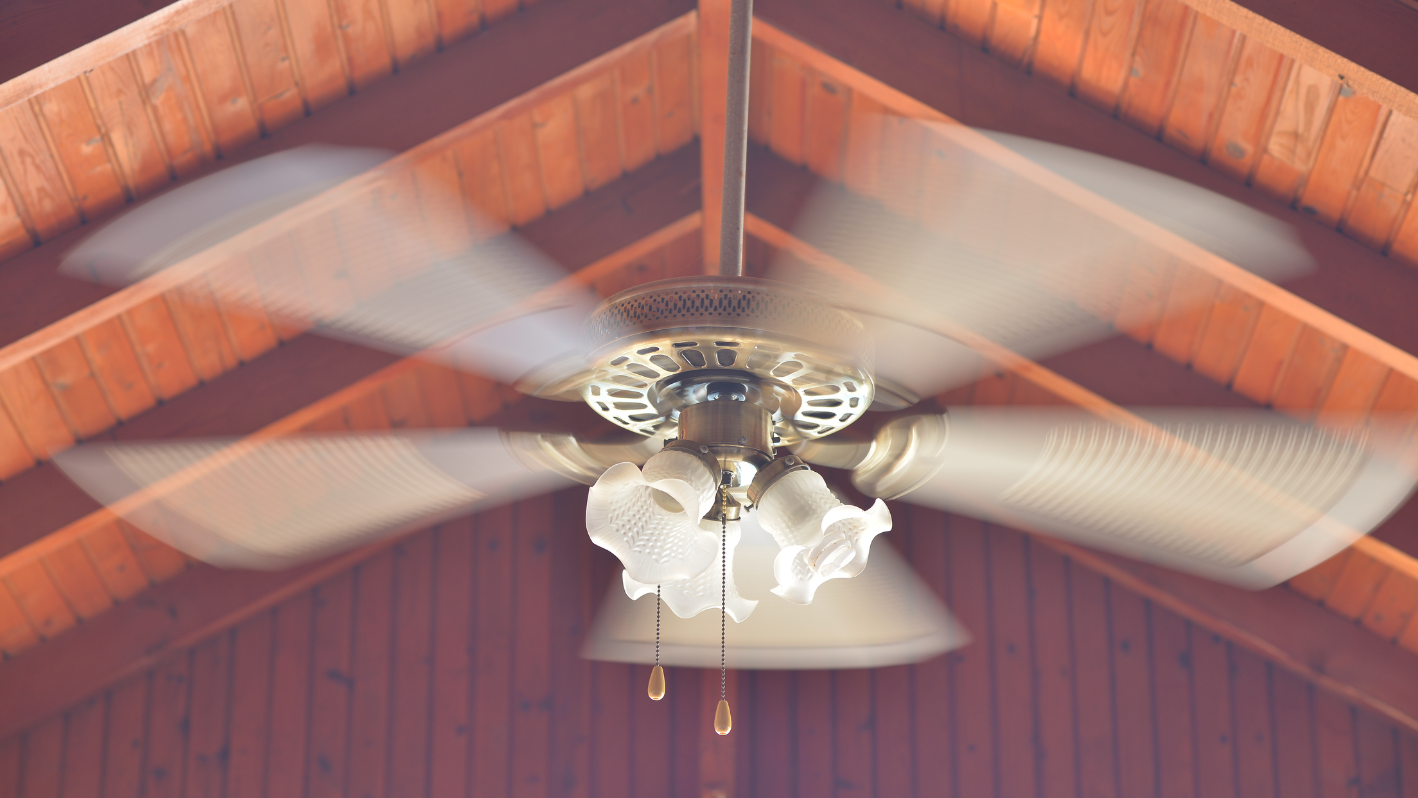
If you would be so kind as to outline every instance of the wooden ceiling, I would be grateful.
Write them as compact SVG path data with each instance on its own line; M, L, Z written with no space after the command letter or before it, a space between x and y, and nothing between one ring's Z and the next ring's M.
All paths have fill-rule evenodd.
M205 434L183 418L220 408L213 396L256 378L258 365L298 370L325 352L294 328L219 304L205 282L205 267L259 268L259 252L234 241L124 290L98 289L53 274L78 227L221 165L307 141L380 144L403 154L360 179L357 199L417 218L420 185L440 183L545 249L604 295L656 276L695 272L714 262L715 180L721 151L714 46L727 33L697 20L692 2L561 0L514 13L513 4L411 0L189 0L0 86L0 251L11 260L0 264L0 327L0 513L42 518L4 542L0 566L0 701L11 707L0 734L15 730L370 555L370 551L282 575L216 575L71 494L57 515L49 511L63 478L43 461L74 442L107 435ZM1385 291L1357 288L1398 329L1418 289L1418 213L1409 211L1418 167L1418 131L1411 120L1325 73L1173 0L1056 3L958 2L896 10L874 0L762 0L756 34L751 135L760 146L750 173L783 177L749 198L756 257L800 246L786 233L796 202L789 194L812 173L869 193L870 165L859 153L882 142L853 121L876 111L1010 129L1009 103L1037 102L1042 121L1105 152L1142 152L1172 172L1205 164L1234 181L1249 202L1336 228L1367 248L1325 232L1322 270L1387 254L1395 265ZM1246 401L1312 417L1325 409L1418 411L1418 337L1404 338L1365 318L1340 319L1324 297L1300 297L1218 260L1175 259L1139 269L1129 290L1154 306L1156 322L1125 330L1137 341ZM1058 544L1073 559L1341 694L1418 728L1418 697L1403 670L1418 650L1418 550L1404 528L1366 541L1282 589L1249 595ZM327 395L267 404L224 433L271 436L297 431L481 423L510 399L503 389L425 361L370 360L363 373L329 377ZM1016 363L1012 373L984 378L952 401L1078 404L1120 414L1107 380L1079 384L1059 364ZM340 207L319 199L263 225L261 238L299 252L311 229L338 230ZM101 644L109 654L40 689L26 678ZM1211 298L1199 312L1164 314L1176 296ZM1119 356L1138 369L1167 368L1142 348ZM498 230L466 230L466 237L433 244L454 249ZM1196 159L1181 167L1166 147ZM310 258L310 279L329 279ZM707 18L725 3L702 2Z

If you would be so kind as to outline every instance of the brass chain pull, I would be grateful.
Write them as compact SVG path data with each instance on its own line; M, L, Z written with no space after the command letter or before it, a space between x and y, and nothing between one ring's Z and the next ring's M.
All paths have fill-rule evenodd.
M729 495L726 486L720 490L722 496L720 517L721 525L721 699L715 712L715 732L720 735L726 735L730 732L732 724L729 705L726 698L726 630L727 538L727 511Z
M650 677L648 688L648 696L653 700L658 701L664 697L666 690L664 673L660 663L661 619L661 586L657 585L656 633L655 642L655 664Z

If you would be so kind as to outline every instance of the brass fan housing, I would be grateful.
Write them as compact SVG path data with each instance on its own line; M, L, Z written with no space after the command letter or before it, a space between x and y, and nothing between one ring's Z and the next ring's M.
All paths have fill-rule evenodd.
M760 406L768 421L761 421L758 413L740 413L743 429L716 429L730 423L721 411L715 411L716 437L728 443L759 441L754 449L771 458L772 448L832 434L860 418L875 398L872 343L856 317L805 291L783 284L752 278L722 276L665 279L623 292L604 301L588 319L591 375L580 395L594 411L618 426L645 435L665 435L681 423L684 409L702 402L725 401ZM767 422L766 437L757 429ZM683 429L680 437L695 440Z

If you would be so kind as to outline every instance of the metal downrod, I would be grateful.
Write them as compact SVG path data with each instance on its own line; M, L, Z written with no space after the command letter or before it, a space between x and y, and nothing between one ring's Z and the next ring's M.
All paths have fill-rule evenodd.
M752 0L732 0L730 24L727 98L722 189L719 274L725 276L743 276L743 240L746 156L748 132L749 80L752 12Z

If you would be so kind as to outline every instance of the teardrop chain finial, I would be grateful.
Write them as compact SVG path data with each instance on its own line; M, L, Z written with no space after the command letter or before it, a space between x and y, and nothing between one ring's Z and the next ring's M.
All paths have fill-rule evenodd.
M664 673L660 663L661 615L661 586L657 584L656 591L657 600L656 619L655 664L652 670L648 686L648 695L651 700L659 701L665 696L666 688Z
M729 705L726 699L726 616L727 552L727 512L729 495L726 486L720 489L722 497L720 518L721 522L721 698L716 710L714 726L717 734L726 736L731 731L732 723Z

